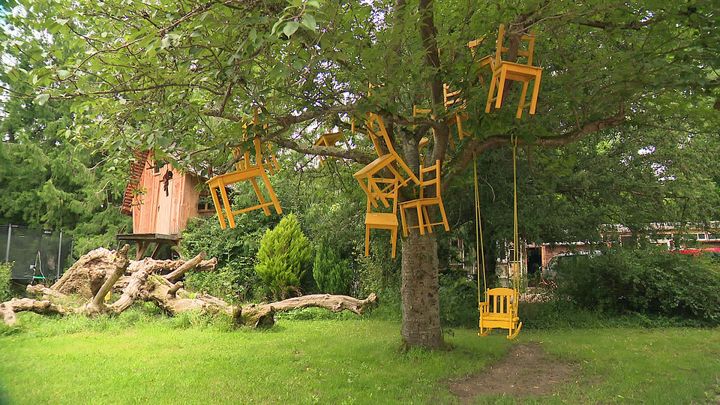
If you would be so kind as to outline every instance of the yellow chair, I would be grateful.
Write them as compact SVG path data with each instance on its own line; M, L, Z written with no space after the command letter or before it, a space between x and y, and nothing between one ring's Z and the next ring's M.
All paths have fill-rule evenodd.
M519 321L518 311L519 295L517 289L507 288L494 288L486 291L486 298L484 302L479 303L480 316L479 325L479 335L486 336L490 333L492 329L499 328L508 330L508 339L512 339L516 337L522 328L522 322Z
M487 67L491 74L494 70L495 63L494 65L495 60L493 55L487 55L477 61L479 67L478 78L481 84L484 88L485 84L485 80L481 72L483 68ZM477 53L477 49L484 41L486 36L482 36L482 37L468 42L467 46L470 50L474 59Z
M263 157L263 164L268 173L272 175L280 171L280 166L271 144L267 143L264 146L266 153ZM250 153L242 148L235 148L233 151L233 155L236 160L236 171L241 171L245 170L253 164L250 161Z
M404 236L408 236L410 229L419 228L420 234L424 236L426 228L430 234L433 226L442 225L446 232L450 230L441 195L440 161L437 159L435 164L429 167L425 168L421 165L419 182L420 190L420 194L418 199L407 201L400 203L400 210ZM408 226L405 213L406 209L412 209L416 210L418 218L418 226ZM441 217L441 222L432 223L427 208L438 205ZM432 196L429 196L425 188L431 188ZM432 178L426 179L429 174Z
M266 148L267 157L265 159L264 163L270 175L277 173L281 168L273 149L272 145L269 142L265 144Z
M318 139L314 144L314 146L329 147L334 147L342 139L343 135L341 132L336 132L334 133L328 133L321 135ZM319 159L321 164L325 161L326 157L320 155ZM354 120L351 124L351 128L354 129Z
M272 174L279 172L280 166L271 144L268 142L264 144L265 151L265 155L263 155L263 162L264 166L269 173ZM235 148L233 151L233 155L236 161L236 170L239 171L245 170L253 164L250 161L250 154L246 149L240 148ZM242 126L244 139L247 139L248 135L248 129L251 127L256 127L260 124L259 117L259 110L255 110L253 119L251 123L244 123ZM267 133L268 124L262 124L263 133Z
M399 180L402 186L406 185L411 181L419 185L419 180L395 150L393 146L383 120L378 114L370 113L366 122L367 130L378 156L379 157L354 174L354 176L370 200L371 204L377 208L376 197L382 201L386 208L390 206L377 184L373 179L383 177L379 176L380 172L386 169L392 174L392 177Z
M509 62L502 60L502 54L507 53L508 48L504 47L504 43L505 29L502 23L499 29L494 60L491 64L493 71L486 107L486 113L490 112L494 102L494 108L501 108L502 104L506 80L517 81L523 84L522 91L519 104L517 109L516 118L520 119L524 110L526 97L530 82L534 82L533 90L531 94L529 113L534 116L536 110L537 102L542 73L542 68L534 66L532 66L535 41L534 35L522 35L520 40L527 43L527 50L518 50L518 57L526 57L526 64ZM497 87L497 94L494 93Z
M458 137L461 141L466 136L470 135L464 131L461 123L468 118L467 114L465 112L465 100L460 97L461 90L451 91L449 86L447 84L443 84L443 89L444 105L447 111L448 110L453 107L458 108L452 120L447 125L457 125Z
M378 229L389 230L391 233L392 258L396 258L396 253L398 226L397 212L398 200L398 192L400 181L397 179L389 179L375 178L372 182L384 184L387 187L377 187L373 192L374 196L368 196L367 203L367 210L365 220L365 256L369 256L370 244L370 229ZM373 212L371 200L376 199L392 200L392 208L391 212ZM383 196L376 195L383 194Z
M266 216L270 216L270 211L268 207L273 206L277 214L282 214L282 208L269 180L263 157L263 148L259 138L255 137L253 141L255 152L255 161L251 163L249 151L243 152L239 150L233 152L238 156L243 156L236 165L236 171L216 176L207 181L219 221L222 229L226 229L227 223L232 228L236 227L234 216L261 208ZM226 187L243 181L249 181L260 204L238 210L232 210ZM269 195L269 203L265 198L258 184L258 179L262 181Z
M416 118L420 116L429 116L434 119L434 116L430 113L432 113L432 109L418 108L417 105L413 105L413 118ZM418 144L418 148L421 152L423 148L428 145L429 141L429 137L422 137ZM433 136L435 133L434 128L432 128Z

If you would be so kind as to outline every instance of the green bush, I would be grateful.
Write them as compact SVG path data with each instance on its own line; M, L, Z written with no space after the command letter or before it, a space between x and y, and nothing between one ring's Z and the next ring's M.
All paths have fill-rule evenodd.
M0 303L12 299L11 286L11 279L12 263L0 263Z
M309 241L302 231L296 216L288 213L273 230L268 230L262 238L257 258L258 262L254 269L267 291L274 299L283 299L289 296L301 293L300 288L302 280L308 268L312 258L312 249Z
M234 267L226 265L212 272L189 272L185 278L185 285L188 290L195 292L203 292L217 297L231 303L241 303L252 299L254 291L253 286L257 284L257 278L253 269L254 261L248 261L252 264L250 266L244 265Z
M651 316L676 317L699 320L708 324L720 325L720 268L708 258L685 256L666 252L656 248L636 249L638 250L620 249L611 250L602 255L591 257L583 257L572 263L558 265L557 270L559 300L568 299L580 307L615 314L635 312Z
M272 217L245 215L236 217L236 228L221 229L216 217L206 218L195 218L190 221L187 228L184 232L180 247L184 257L192 257L203 251L209 257L214 257L218 259L217 271L205 273L189 273L186 277L186 287L192 291L203 291L234 302L242 302L252 300L260 293L258 288L259 280L255 271L256 257L259 246L259 242L266 229L274 223Z
M325 244L320 244L316 250L313 266L313 277L317 285L319 291L324 293L348 295L352 284L353 272L349 262L345 260L340 259L334 250Z
M440 287L439 291L441 324L444 326L453 326L476 327L478 323L479 312L478 311L477 284L466 277L465 274L442 274L440 277Z

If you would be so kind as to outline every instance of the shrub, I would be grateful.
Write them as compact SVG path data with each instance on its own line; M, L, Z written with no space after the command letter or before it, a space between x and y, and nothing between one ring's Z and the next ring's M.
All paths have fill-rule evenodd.
M373 292L379 294L388 290L395 291L399 294L400 286L401 262L400 258L392 259L389 254L372 254L369 256L364 256L364 243L356 246L355 252L355 256L357 275L356 285L353 289L356 294L361 295L366 295Z
M444 274L440 276L440 287L439 291L441 324L444 326L455 326L476 327L479 315L478 308L477 287L476 283L466 278L464 274Z
M12 299L11 286L11 279L12 263L0 263L0 303Z
M254 291L253 286L257 284L257 278L252 266L255 261L250 261L251 264L234 267L226 265L212 272L189 272L185 278L185 286L191 291L207 293L214 296L221 298L231 303L239 303L251 300Z
M313 266L313 277L317 285L320 292L335 294L341 294L348 295L350 292L350 287L352 283L353 273L348 261L340 259L334 250L325 244L320 244L316 250Z
M581 258L573 263L559 265L557 269L558 285L558 294L581 307L613 313L637 312L644 314L700 320L709 324L720 324L720 271L717 265L707 258L686 256L669 253L656 248L634 250L622 249L612 250L603 255Z
M283 299L293 294L299 294L301 282L306 272L312 256L312 250L309 241L302 231L296 216L288 213L273 230L268 230L262 238L257 258L258 262L254 269L266 289L274 299Z
M214 257L218 259L217 271L205 273L189 273L186 277L186 286L193 291L203 291L223 298L233 302L247 301L253 299L258 293L259 280L255 272L256 257L261 237L271 223L268 217L260 216L245 215L236 217L236 228L222 230L216 218L195 218L190 221L187 228L184 232L180 247L184 256L192 257L203 251L209 257Z

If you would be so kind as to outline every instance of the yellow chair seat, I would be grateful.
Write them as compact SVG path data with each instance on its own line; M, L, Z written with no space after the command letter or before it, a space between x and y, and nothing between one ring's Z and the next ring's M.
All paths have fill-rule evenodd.
M220 175L215 176L206 182L207 185L211 187L219 187L247 180L251 178L259 177L261 168L257 167L241 171L236 171Z
M371 176L384 168L389 164L395 160L395 156L390 154L386 154L379 157L370 163L354 174L354 177L359 178Z
M396 214L392 213L366 213L365 224L375 228L383 227L394 228L398 228L398 220Z

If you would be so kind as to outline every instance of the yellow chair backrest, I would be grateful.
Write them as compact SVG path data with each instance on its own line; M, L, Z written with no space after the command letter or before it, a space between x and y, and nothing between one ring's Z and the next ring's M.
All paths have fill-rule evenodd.
M378 156L382 156L388 154L399 156L393 146L383 120L378 114L373 113L369 113L366 123L367 130Z
M461 105L465 102L460 96L462 90L451 91L449 85L443 84L444 105L446 109L456 105Z
M393 200L392 205L392 213L396 215L397 214L398 198L398 192L400 180L396 178L373 178L372 181L376 187L370 187L370 195L367 199L367 213L373 213L372 208L373 204L370 202L375 199Z
M528 35L521 35L520 40L527 43L527 48L518 50L517 56L526 58L526 64L531 66L533 62L533 57L535 42L535 37L532 33ZM502 61L502 54L507 53L510 49L504 46L505 28L504 24L500 24L498 34L496 46L495 61L497 67Z
M242 171L262 166L263 162L263 156L262 145L259 137L253 137L253 145L255 152L254 163L252 160L250 151L241 147L235 148L233 151L233 157L237 160L236 167L236 171Z
M441 198L441 169L440 160L436 160L434 165L427 167L420 166L419 174L420 192L420 199L425 198L434 197ZM434 190L431 195L427 196L426 189L434 187Z
M486 295L487 293L487 313L497 315L516 315L518 310L517 299L517 295L515 290L510 288L495 288L487 290Z

